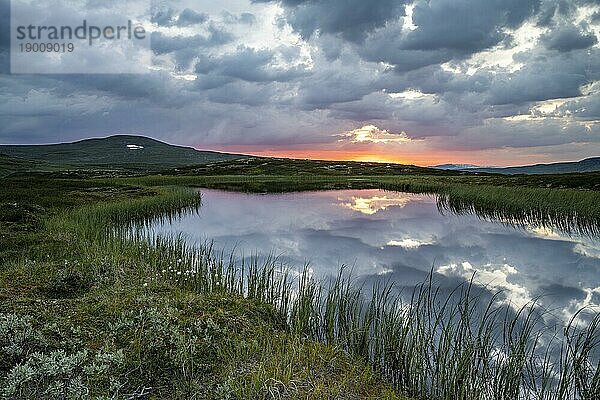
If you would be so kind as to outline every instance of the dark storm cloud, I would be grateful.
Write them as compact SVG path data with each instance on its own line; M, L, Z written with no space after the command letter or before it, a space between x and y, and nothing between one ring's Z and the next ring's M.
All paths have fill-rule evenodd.
M230 104L234 103L255 106L265 105L271 102L273 98L277 97L280 92L277 83L264 84L257 87L257 86L249 82L241 81L232 81L216 88L212 88L207 91L207 97L210 101L223 104Z
M550 33L542 36L542 42L550 49L565 52L578 49L583 49L588 48L598 43L598 40L594 33L583 31L575 26L571 25L572 26L566 26L553 31Z
M160 55L173 53L177 70L184 70L188 68L193 60L200 54L204 53L206 49L224 45L233 41L234 36L223 28L210 23L207 28L207 34L190 36L182 36L184 35L173 36L167 35L160 32L153 32L151 38L151 46L154 53Z
M585 51L580 51L574 55L545 56L541 57L529 54L523 54L516 59L521 59L525 62L525 66L516 72L503 75L493 79L489 90L490 104L498 104L519 103L559 98L575 97L581 95L581 86L592 81L600 78L600 71L590 68L594 65L600 65L600 51L589 54Z
M523 63L523 67L513 72L485 68L481 68L472 74L456 74L433 65L398 75L382 75L380 85L392 91L401 91L411 87L416 88L425 93L438 94L444 96L451 94L464 94L475 93L479 94L476 99L480 100L485 104L494 106L511 104L518 105L536 101L580 96L583 85L600 79L600 71L594 68L600 61L600 52L581 50L573 51L568 54L549 54L536 50L514 55L515 61ZM476 109L481 109L481 103Z
M412 2L392 1L387 0L368 2L357 0L350 3L346 1L282 1L281 4L286 7L288 21L303 37L310 37L316 32L322 34L339 34L349 41L360 42L367 37L368 45L358 47L361 54L370 61L381 61L393 64L400 71L415 69L428 65L442 63L457 57L462 57L498 44L508 38L504 30L517 27L539 10L539 0L481 1L467 1L443 0L427 2L421 1L415 2L411 21L417 28L406 33L402 28L401 17L405 16L405 6Z
M375 124L381 123L375 121L385 121L392 118L396 108L386 104L388 96L383 93L375 93L366 96L358 101L352 101L339 104L335 104L330 107L329 116L342 120L352 120L360 122L363 125Z
M442 0L429 2L418 1L415 6L412 19L417 28L409 33L404 40L403 48L410 50L428 50L451 49L461 52L470 53L487 48L498 43L505 38L502 28L515 28L537 11L539 6L539 0L518 0L470 1Z
M412 18L414 29L407 32L400 23L388 24L369 35L365 46L359 48L359 52L368 60L385 62L394 65L397 71L402 72L421 68L425 66L443 63L455 59L461 59L479 51L490 48L511 39L505 30L517 28L539 10L539 0L528 0L494 1L490 2L472 1L438 0L429 2L419 1L415 3Z
M341 69L324 71L311 75L311 79L303 80L300 85L300 94L297 99L297 104L304 109L325 109L333 104L340 103L344 103L359 100L373 90L373 79L369 77L351 70Z
M403 0L379 0L375 1L353 0L279 0L255 0L255 2L276 2L282 4L287 9L286 20L305 38L309 38L318 31L322 34L339 34L344 38L351 41L361 41L369 31L383 25L388 21L393 20L404 14L404 7L407 2Z
M235 52L225 54L221 56L205 57L201 57L194 68L196 73L210 76L222 81L229 81L222 77L237 79L250 82L285 82L302 76L306 74L304 65L288 67L281 67L274 65L276 54L275 50L271 49L255 49L243 46L239 46ZM206 80L202 76L200 80Z

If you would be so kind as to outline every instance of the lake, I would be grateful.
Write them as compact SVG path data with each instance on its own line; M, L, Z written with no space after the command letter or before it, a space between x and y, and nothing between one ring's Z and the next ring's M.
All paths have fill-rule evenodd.
M345 190L274 194L250 194L202 189L202 205L199 211L173 220L156 222L150 228L153 234L182 234L189 243L213 242L216 249L223 249L226 254L234 250L239 258L274 254L283 265L299 270L307 263L315 276L325 277L337 274L342 264L351 268L358 281L393 280L400 287L410 288L426 279L431 270L435 271L438 284L451 288L475 275L475 282L491 292L502 291L505 300L518 308L535 299L557 316L568 320L579 308L586 306L600 310L600 238L566 234L551 228L533 225L514 226L510 224L484 220L475 215L457 215L439 210L435 196L374 190Z

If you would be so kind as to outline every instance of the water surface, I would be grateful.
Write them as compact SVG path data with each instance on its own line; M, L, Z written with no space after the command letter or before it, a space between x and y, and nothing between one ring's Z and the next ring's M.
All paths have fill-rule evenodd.
M355 275L366 281L384 277L394 280L400 286L411 287L425 279L432 269L440 281L450 287L475 275L477 282L491 292L503 291L507 300L519 308L536 298L556 315L567 319L579 308L589 306L600 310L600 238L564 234L555 230L534 225L516 226L481 219L473 215L457 215L439 212L435 196L372 190L349 190L308 192L285 194L248 194L202 189L202 206L197 214L191 214L170 222L158 222L151 228L155 234L183 233L190 243L214 242L214 247L228 252L235 250L239 257L273 254L283 263L300 271L307 262L316 276L337 274L341 265L352 266Z

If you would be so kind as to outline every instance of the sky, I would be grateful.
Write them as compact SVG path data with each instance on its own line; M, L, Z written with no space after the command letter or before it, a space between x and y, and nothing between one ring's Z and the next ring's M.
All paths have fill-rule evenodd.
M152 66L145 74L10 74L10 1L0 0L0 144L54 143L115 134L136 134L202 149L286 157L401 162L428 166L443 163L469 163L481 165L513 165L573 160L600 155L600 2L596 0L251 0L154 0L147 28L151 32ZM90 10L119 2L90 0L80 3Z

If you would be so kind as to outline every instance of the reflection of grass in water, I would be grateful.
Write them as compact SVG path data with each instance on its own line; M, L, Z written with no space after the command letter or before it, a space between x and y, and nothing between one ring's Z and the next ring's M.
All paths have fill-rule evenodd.
M594 236L600 234L600 192L569 189L552 189L533 187L501 186L456 183L430 182L417 179L412 182L399 180L389 179L382 184L382 188L390 190L402 190L413 192L438 193L438 206L441 211L448 211L459 214L473 214L486 219L500 221L505 223L523 225L539 225L543 227L556 228L566 233L577 233Z
M312 303L313 323L303 324L311 318L302 317L300 327L321 340L343 343L346 350L358 354L367 359L401 390L415 397L492 399L505 398L518 398L532 392L542 398L553 396L560 398L571 398L577 394L585 398L598 393L600 382L592 360L599 358L600 319L597 315L586 329L578 330L569 324L566 337L544 344L545 334L551 331L533 305L520 309L515 313L510 307L495 305L496 296L488 301L472 294L473 286L465 284L446 297L429 281L416 287L408 304L393 296L390 286L377 287L366 301L357 289L352 287L350 279L341 275L327 290L323 300L312 295L314 288L307 291L307 298L318 298Z
M600 235L600 194L596 192L585 192L570 190L549 190L528 188L470 187L451 188L446 189L438 198L438 204L441 210L447 210L459 214L474 214L487 219L522 225L537 225L547 228L556 228L566 233L577 233L587 235Z
M377 285L368 292L356 286L350 276L342 271L336 280L326 283L313 280L307 268L295 279L290 279L274 258L268 258L259 264L258 258L237 263L233 258L225 259L206 246L194 249L177 239L158 238L151 240L161 258L144 261L152 268L149 272L151 285L165 280L191 291L203 293L230 293L273 305L279 314L287 317L287 325L290 332L301 337L341 348L346 352L366 360L400 392L419 398L513 399L526 397L526 393L534 393L540 398L594 398L600 391L600 373L595 360L600 360L600 315L580 311L565 329L565 334L557 333L560 326L546 326L544 312L532 304L515 311L509 306L499 304L500 293L487 300L483 292L471 284L462 285L449 295L443 295L431 280L417 286L408 302L403 301L390 284ZM585 316L587 327L574 323Z

